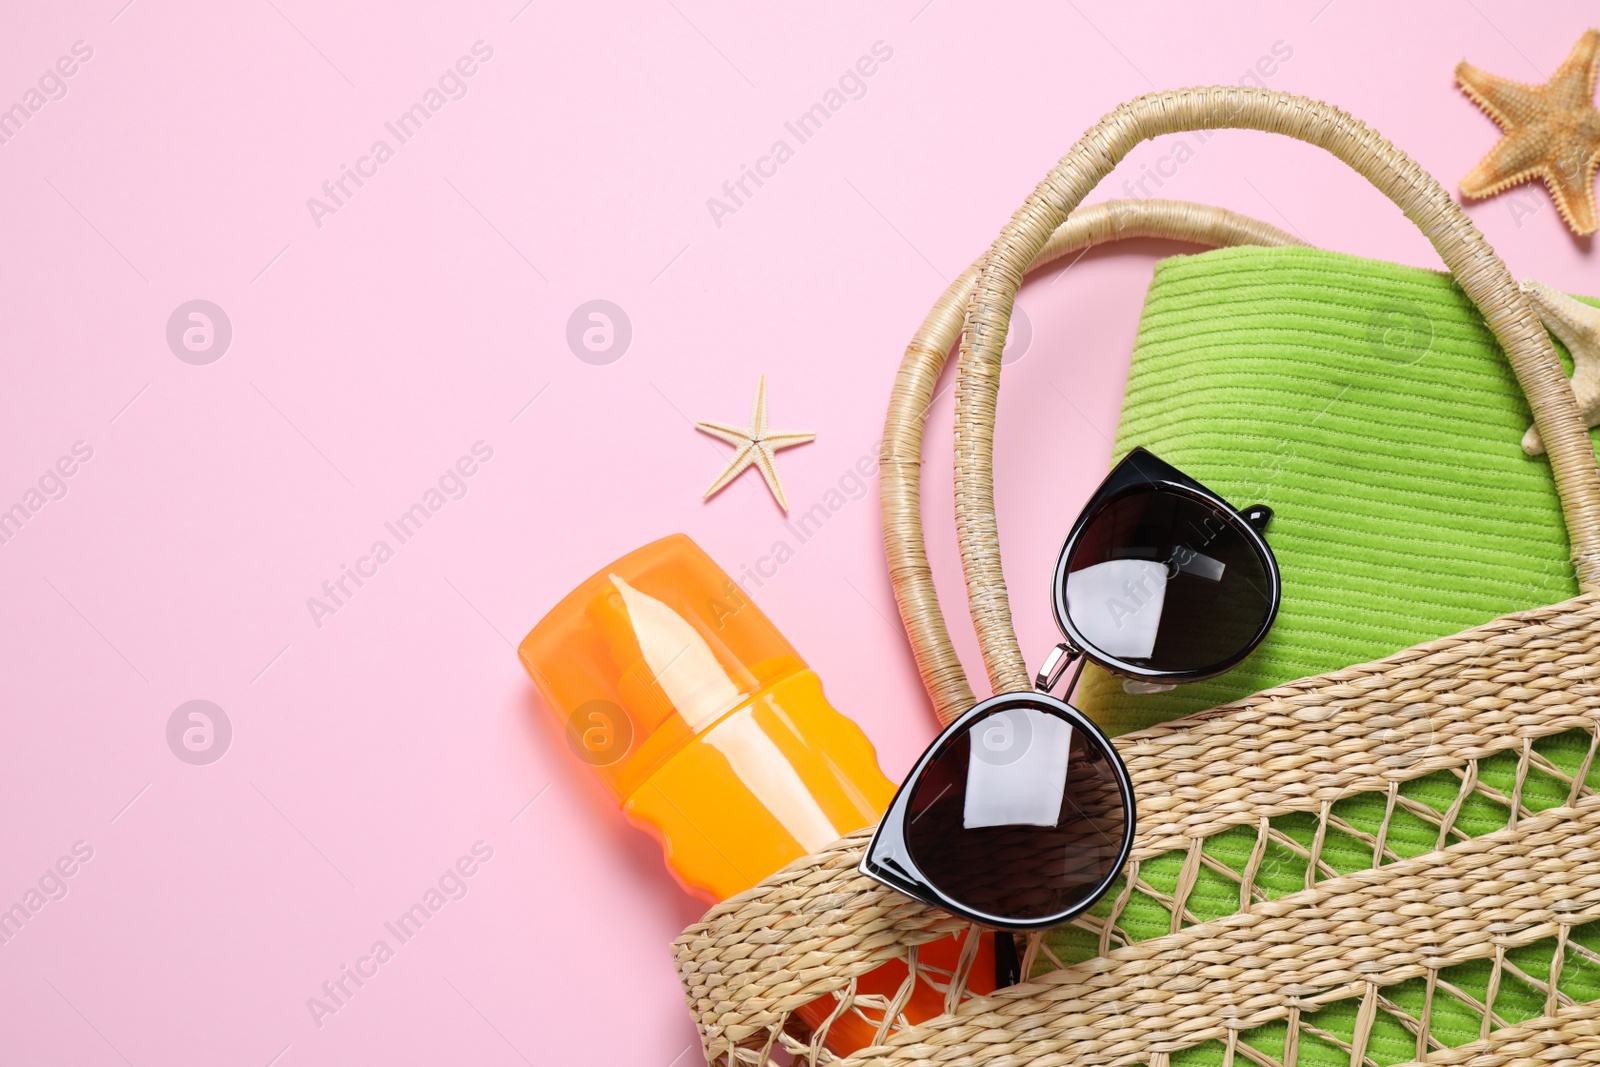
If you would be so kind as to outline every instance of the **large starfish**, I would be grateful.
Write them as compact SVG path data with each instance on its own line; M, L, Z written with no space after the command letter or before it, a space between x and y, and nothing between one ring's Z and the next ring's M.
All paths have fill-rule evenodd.
M767 425L765 378L761 375L748 427L738 427L723 423L702 421L695 424L697 429L735 446L736 450L727 467L705 492L704 498L710 498L751 465L757 466L780 508L787 513L787 503L775 465L775 453L779 450L812 441L816 434L771 431Z
M1557 337L1572 355L1574 368L1571 384L1585 425L1591 428L1600 423L1600 309L1581 302L1530 278L1521 285L1547 329ZM1537 427L1530 427L1522 441L1523 450L1530 455L1542 454L1545 448Z
M1595 81L1600 68L1600 30L1589 29L1548 82L1540 86L1531 86L1493 75L1462 61L1455 70L1460 87L1506 132L1501 141L1459 182L1462 194L1479 200L1536 177L1543 179L1563 219L1579 235L1594 234L1598 228L1594 176L1600 157L1600 113L1594 106Z

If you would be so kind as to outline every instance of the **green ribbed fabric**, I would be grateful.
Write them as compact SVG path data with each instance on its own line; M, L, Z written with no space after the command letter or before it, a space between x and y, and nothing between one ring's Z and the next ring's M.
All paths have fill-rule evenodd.
M1114 734L1212 707L1297 678L1324 673L1472 627L1513 611L1554 603L1577 594L1557 495L1545 457L1527 458L1519 444L1532 416L1501 350L1468 298L1446 274L1313 249L1240 247L1166 259L1157 265L1137 337L1115 449L1117 457L1139 444L1241 506L1266 502L1276 513L1267 535L1283 572L1283 603L1272 633L1248 660L1224 676L1159 695L1127 695L1118 679L1090 666L1074 701Z

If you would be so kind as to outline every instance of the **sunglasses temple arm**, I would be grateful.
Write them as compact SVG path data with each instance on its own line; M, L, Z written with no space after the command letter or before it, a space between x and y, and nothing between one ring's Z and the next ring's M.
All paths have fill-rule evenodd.
M996 930L993 934L993 943L995 974L995 989L1003 989L1021 982L1021 972L1015 936L1010 931Z

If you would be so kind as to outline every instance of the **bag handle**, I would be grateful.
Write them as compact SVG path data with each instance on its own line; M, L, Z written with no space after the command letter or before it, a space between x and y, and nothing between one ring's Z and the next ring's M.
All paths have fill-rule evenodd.
M1566 521L1580 591L1600 590L1600 470L1571 388L1542 323L1504 265L1472 223L1431 175L1371 128L1331 105L1291 94L1247 87L1207 87L1149 94L1122 105L1100 121L1056 165L1013 216L979 264L964 314L956 398L956 521L970 608L994 692L1029 690L1031 681L1013 630L1000 558L993 494L992 443L1001 354L1016 293L1028 265L1083 198L1138 142L1167 134L1219 128L1253 129L1285 134L1330 151L1391 198L1426 235L1500 343L1527 398L1546 446Z
M976 701L947 630L926 553L920 507L921 446L924 426L942 371L961 331L962 313L972 295L981 260L951 282L908 343L891 396L880 459L880 496L885 550L899 609L922 679L941 720L947 724ZM1028 265L1029 273L1066 256L1121 239L1156 238L1219 247L1242 245L1300 245L1304 242L1268 224L1222 208L1187 202L1154 199L1111 201L1077 209L1061 224Z

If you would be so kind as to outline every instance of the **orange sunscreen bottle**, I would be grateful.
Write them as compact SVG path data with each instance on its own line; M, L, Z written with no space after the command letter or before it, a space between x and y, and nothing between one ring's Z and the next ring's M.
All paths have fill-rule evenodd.
M713 904L747 889L789 863L879 819L896 787L879 769L872 744L856 724L828 705L818 677L746 594L688 537L679 533L644 546L599 571L562 600L522 641L518 653L548 707L563 720L572 749L608 784L629 820L661 842L668 868L687 891ZM870 1044L878 1027L851 1011L832 1021L825 1040L839 1055ZM858 980L858 992L893 998L908 974L902 962L892 960ZM942 1013L944 996L920 980L904 1013L915 1022ZM978 992L991 991L994 971L991 939L984 936L968 982ZM960 954L960 936L922 946L919 959L952 971ZM821 1026L837 1003L827 996L797 1012L813 1030Z

